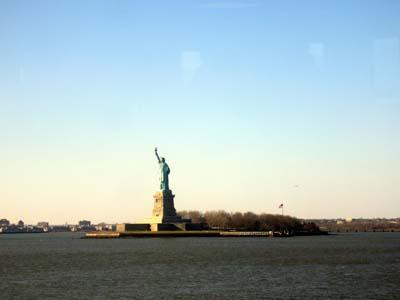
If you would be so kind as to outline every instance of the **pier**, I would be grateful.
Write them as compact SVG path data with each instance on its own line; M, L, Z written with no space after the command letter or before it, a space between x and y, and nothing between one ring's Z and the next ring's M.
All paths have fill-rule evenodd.
M208 231L203 230L199 231L127 231L123 232L107 231L99 231L86 233L85 238L93 238L97 239L106 238L127 238L132 237L139 238L162 237L270 237L277 236L273 232L269 231L260 231L254 232L245 231L247 232L235 231ZM284 236L280 234L279 236Z

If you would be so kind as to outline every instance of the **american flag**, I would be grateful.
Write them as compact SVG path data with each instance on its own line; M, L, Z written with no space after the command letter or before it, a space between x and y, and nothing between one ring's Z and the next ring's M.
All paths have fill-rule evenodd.
M279 208L283 208L283 203L279 205Z

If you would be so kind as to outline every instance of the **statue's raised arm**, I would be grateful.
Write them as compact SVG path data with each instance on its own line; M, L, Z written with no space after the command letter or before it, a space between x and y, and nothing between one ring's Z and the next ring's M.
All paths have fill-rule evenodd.
M158 160L159 165L160 169L160 188L162 191L167 190L169 190L169 181L168 176L170 172L170 169L167 163L166 162L164 157L162 157L160 158L157 151L157 148L155 148L155 154Z
M161 161L157 151L157 146L155 149L155 154L157 158L159 163L161 163Z

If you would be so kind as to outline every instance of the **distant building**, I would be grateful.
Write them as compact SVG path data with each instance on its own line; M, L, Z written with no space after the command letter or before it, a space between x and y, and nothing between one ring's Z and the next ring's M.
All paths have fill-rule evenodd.
M101 231L114 230L116 229L116 225L114 224L109 224L102 222L104 223L99 223L99 224L94 226L95 230Z
M21 233L26 232L26 228L24 227L13 224L10 225L2 228L2 233Z
M55 225L51 226L49 231L56 232L67 232L71 231L70 227L67 225Z
M76 229L76 231L92 231L97 230L94 228L96 227L91 225L91 221L86 220L82 220L81 222L80 220Z
M79 221L78 225L81 227L86 227L91 226L91 221L85 220L81 220L83 221Z
M5 227L10 225L10 221L6 219L0 219L0 227Z
M37 227L38 228L43 230L43 232L48 232L50 228L49 223L50 222L38 222Z
M104 226L102 225L96 225L94 226L97 231L103 231L104 230Z
M47 232L47 227L46 229L41 227L28 225L24 228L24 232L31 233L40 233Z

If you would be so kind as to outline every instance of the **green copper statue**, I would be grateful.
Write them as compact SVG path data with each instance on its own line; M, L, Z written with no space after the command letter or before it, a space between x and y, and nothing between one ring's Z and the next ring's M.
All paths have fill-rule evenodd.
M157 148L155 148L155 153L159 163L160 169L160 189L163 190L169 190L169 181L168 176L170 172L170 169L168 165L165 161L165 158L163 157L160 158L157 151Z

